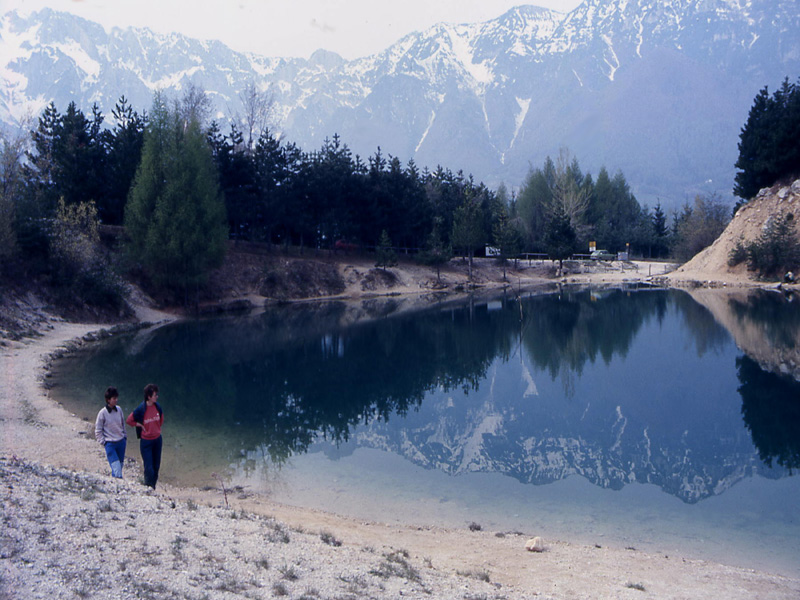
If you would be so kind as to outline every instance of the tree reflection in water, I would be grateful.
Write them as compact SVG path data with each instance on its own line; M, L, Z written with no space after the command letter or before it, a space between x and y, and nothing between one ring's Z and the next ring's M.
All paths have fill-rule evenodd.
M742 415L745 423L759 452L759 458L771 467L774 460L778 464L790 470L800 468L800 383L789 378L779 376L762 370L756 362L745 355L737 360L737 371L741 386L738 388L742 398Z
M729 438L715 433L715 406L683 397L643 398L633 397L575 398L576 387L588 368L626 358L642 328L679 323L698 358L730 346L730 336L707 309L682 292L562 289L559 293L518 298L508 294L491 302L444 305L411 313L398 312L402 300L367 301L355 306L335 302L274 307L257 316L180 323L150 332L146 339L117 338L81 354L81 360L62 363L61 389L83 398L98 398L111 381L129 398L138 397L144 383L156 380L169 399L169 421L176 436L183 429L224 432L219 450L232 463L257 453L279 467L293 454L306 452L317 439L344 444L358 428L394 420L419 410L430 395L466 396L486 384L488 368L514 360L561 381L567 403L553 396L530 405L518 381L496 383L503 391L493 408L505 429L480 436L486 464L526 482L545 482L575 471L600 485L618 488L630 481L650 481L690 502L709 494L728 474L725 460L748 453L738 434ZM737 362L743 416L763 462L795 469L798 461L798 385L768 377L756 364L744 357ZM466 403L448 417L449 446L432 440L435 423L423 423L414 431L386 434L383 445L412 443L420 459L441 469L459 458L479 415ZM541 458L557 454L565 461L557 472L542 468ZM559 439L573 445L566 452ZM654 353L652 365L662 359ZM691 353L680 359L694 361Z

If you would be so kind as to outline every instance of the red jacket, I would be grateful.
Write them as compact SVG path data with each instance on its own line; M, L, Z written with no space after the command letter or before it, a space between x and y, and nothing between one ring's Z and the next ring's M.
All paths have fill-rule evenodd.
M155 405L150 406L146 406L142 423L143 427L141 431L141 439L153 440L161 436L161 429L164 421L163 412L160 412ZM135 410L126 418L126 422L129 426L136 427L136 422L134 418Z

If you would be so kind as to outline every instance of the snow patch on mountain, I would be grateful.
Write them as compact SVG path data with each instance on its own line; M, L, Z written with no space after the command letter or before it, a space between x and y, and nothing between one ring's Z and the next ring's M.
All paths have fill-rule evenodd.
M473 51L468 37L460 35L455 30L449 30L448 35L453 54L458 62L477 83L482 84L490 84L493 80L493 74L487 60L479 63L473 62Z
M513 148L515 142L521 129L522 129L524 122L529 110L531 102L531 98L527 98L525 99L517 97L515 99L518 105L519 110L515 116L515 126L514 133L509 145L509 149Z
M92 83L96 81L101 71L101 66L99 62L91 57L81 45L76 41L72 40L68 43L58 44L53 47L63 53L72 60L79 69L86 75L87 83Z
M607 46L607 51L604 56L604 60L610 70L608 74L609 81L614 81L614 76L620 65L619 59L614 49L612 39L607 34L601 37Z

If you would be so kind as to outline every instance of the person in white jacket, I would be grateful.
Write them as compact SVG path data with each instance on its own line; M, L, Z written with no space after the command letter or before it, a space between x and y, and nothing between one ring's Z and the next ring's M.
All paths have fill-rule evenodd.
M103 445L109 463L111 468L113 477L122 478L122 470L124 462L127 438L125 423L124 411L117 405L119 395L117 389L112 386L105 391L105 406L98 413L95 425L95 435L98 442Z

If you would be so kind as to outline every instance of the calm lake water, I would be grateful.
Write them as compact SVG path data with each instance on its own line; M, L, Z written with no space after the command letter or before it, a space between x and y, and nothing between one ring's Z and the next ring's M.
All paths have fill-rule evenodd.
M800 385L789 376L773 374L793 351L800 322L800 303L778 293L757 293L745 299L720 296L700 304L682 290L573 290L433 306L406 312L400 299L274 307L258 315L179 323L111 339L58 363L53 393L77 414L94 420L106 385L116 385L127 413L135 407L147 382L158 382L166 418L163 478L174 484L215 485L211 473L282 502L385 522L462 527L474 522L491 531L519 531L532 535L710 559L797 576L800 570L800 478L793 476L800 463ZM135 442L128 453L139 460Z

